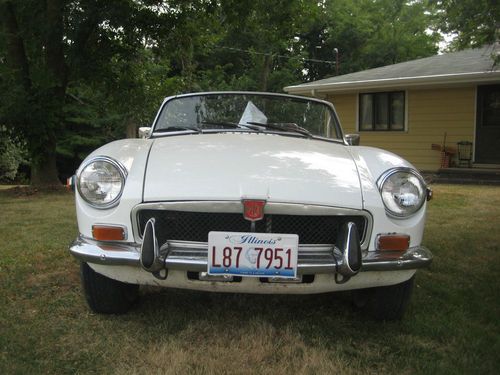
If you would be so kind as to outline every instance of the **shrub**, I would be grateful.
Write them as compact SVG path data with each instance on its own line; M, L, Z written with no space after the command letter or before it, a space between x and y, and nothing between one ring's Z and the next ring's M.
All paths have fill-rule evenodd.
M20 164L25 163L24 151L22 145L13 141L9 135L5 130L0 127L0 182L8 182L12 181L16 178Z

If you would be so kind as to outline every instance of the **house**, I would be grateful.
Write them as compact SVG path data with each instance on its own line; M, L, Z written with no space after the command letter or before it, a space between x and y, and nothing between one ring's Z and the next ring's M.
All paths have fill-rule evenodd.
M419 169L425 171L436 171L443 167L458 165L458 150L462 159L469 148L474 166L500 166L500 46L496 44L474 49L434 56L320 80L283 88L287 93L319 97L332 102L335 106L345 133L360 133L362 145L374 146L389 150L407 159ZM459 146L457 142L470 142Z

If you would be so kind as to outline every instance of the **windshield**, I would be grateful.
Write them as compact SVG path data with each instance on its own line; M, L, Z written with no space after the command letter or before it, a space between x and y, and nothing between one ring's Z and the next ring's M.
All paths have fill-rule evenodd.
M200 131L209 129L222 130L240 128L248 130L297 132L297 128L316 136L338 139L342 138L330 107L322 103L311 100L284 96L260 94L230 93L219 93L177 97L167 102L162 109L154 128L154 132L163 132L185 130L193 130Z

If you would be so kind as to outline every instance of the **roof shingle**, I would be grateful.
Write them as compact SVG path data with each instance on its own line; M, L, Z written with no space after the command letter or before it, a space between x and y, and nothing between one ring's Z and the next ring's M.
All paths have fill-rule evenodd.
M497 56L500 51L498 45L493 44L478 48L438 55L362 71L324 79L285 88L286 91L290 87L305 88L308 86L346 84L355 82L399 79L419 77L427 77L449 75L455 75L477 73L496 72L500 71L499 66L494 64L494 56Z

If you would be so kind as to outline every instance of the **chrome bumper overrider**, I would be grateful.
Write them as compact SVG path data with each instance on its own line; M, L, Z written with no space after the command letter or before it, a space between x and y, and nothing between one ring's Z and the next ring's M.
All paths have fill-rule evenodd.
M79 236L69 248L70 253L81 261L106 265L131 265L140 267L140 244L132 243L105 243ZM409 248L406 252L385 252L363 251L361 271L383 271L416 269L428 266L432 261L432 253L426 248L422 246ZM337 247L330 245L299 245L298 268L298 274L336 273L342 268L343 262L343 255ZM166 254L165 265L167 269L173 269L202 272L207 270L207 244L197 242L169 241L160 249Z

